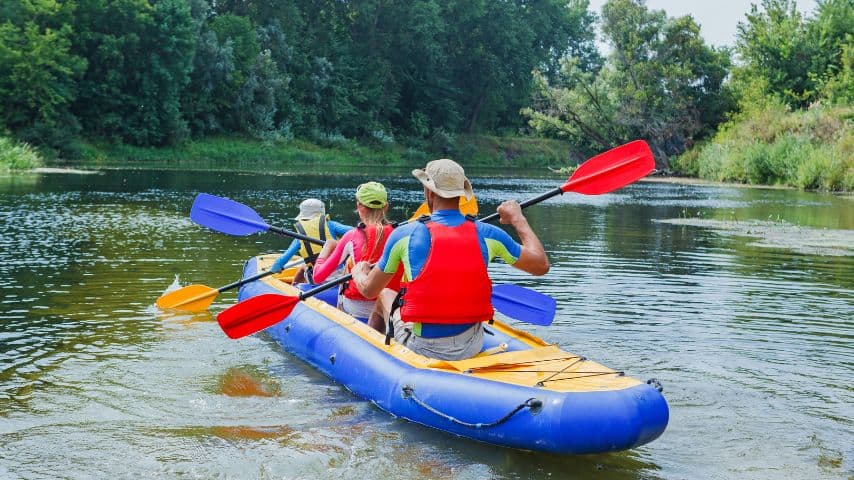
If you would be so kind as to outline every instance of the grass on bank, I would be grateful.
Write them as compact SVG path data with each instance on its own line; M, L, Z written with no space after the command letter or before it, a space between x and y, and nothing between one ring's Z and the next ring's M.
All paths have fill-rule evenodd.
M547 173L547 167L559 168L573 163L570 144L564 141L538 138L477 135L443 134L439 137L420 141L360 143L339 135L329 135L315 140L294 139L283 141L266 141L235 137L211 137L187 141L179 145L157 148L136 147L131 145L90 143L84 144L81 152L83 165L95 167L158 167L286 170L290 168L313 167L331 171L337 167L419 167L433 159L445 157L460 161L464 166L515 169L526 168Z
M4 136L0 136L0 172L29 170L43 165L43 161L38 152L26 143L16 141Z
M854 106L832 107L817 105L807 110L793 112L779 104L772 104L743 113L723 126L712 140L687 152L674 161L674 168L684 174L716 181L731 181L752 184L786 185L800 188L834 191L854 191Z

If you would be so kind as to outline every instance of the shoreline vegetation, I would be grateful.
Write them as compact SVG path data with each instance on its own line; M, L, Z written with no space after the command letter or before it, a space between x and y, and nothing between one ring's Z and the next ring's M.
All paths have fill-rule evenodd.
M109 168L206 168L280 172L402 168L420 165L433 158L451 157L481 171L567 174L582 160L638 138L650 143L659 172L720 181L831 191L854 192L854 0L821 0L809 14L802 14L794 0L758 0L738 23L734 47L708 45L692 15L672 17L640 0L606 0L597 13L588 1L544 0L533 10L527 2L411 1L390 6L373 2L149 0L131 1L15 1L0 10L0 133L0 171L21 171L41 163ZM607 55L597 45L608 44Z
M130 145L83 143L79 159L44 158L35 147L0 136L0 173L78 173L101 169L165 168L170 169L216 169L250 171L268 171L272 174L281 174L293 169L311 168L321 172L350 171L355 168L374 169L381 168L402 169L418 167L430 160L443 157L463 159L469 169L522 171L537 176L570 176L583 156L572 153L572 145L565 141L532 137L506 137L483 135L457 135L440 153L397 144L367 145L343 138L321 144L302 139L282 141L264 141L253 138L215 137L189 141L168 147L139 147ZM854 131L851 127L854 107L816 108L806 112L790 112L778 105L753 115L735 119L729 123L710 141L696 146L673 161L673 171L655 173L648 181L727 184L854 193Z
M332 172L337 167L394 168L421 167L428 161L443 157L464 159L467 166L478 168L536 169L546 172L546 166L562 167L577 161L571 154L571 145L563 140L522 137L449 134L437 145L418 145L390 142L367 144L340 136L321 142L298 139L265 141L253 138L229 137L211 137L183 142L174 146L155 148L110 144L88 144L83 147L81 159L70 162L56 160L61 164L85 167L157 167L161 166L227 168L258 170L267 169L278 172L285 171L290 167L313 167Z
M0 173L13 173L27 171L40 167L44 164L44 160L37 150L25 142L20 142L5 136L0 136Z
M717 134L709 141L696 146L673 161L674 171L682 175L720 182L733 182L754 185L778 185L810 190L854 192L854 107L813 105L809 109L792 111L782 104L771 102L766 106L742 112L729 122L721 125Z

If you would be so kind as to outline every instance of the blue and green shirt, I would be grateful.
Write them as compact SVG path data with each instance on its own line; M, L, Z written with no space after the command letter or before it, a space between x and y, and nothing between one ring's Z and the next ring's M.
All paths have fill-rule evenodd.
M394 230L386 243L382 256L377 265L384 273L395 273L402 263L404 269L403 280L408 281L417 278L427 260L431 243L430 232L425 223L414 221ZM494 259L499 258L509 265L513 265L521 254L521 246L501 228L482 222L476 222L478 238L485 265ZM425 337L441 337L454 335L467 329L471 325L419 324L415 323L412 331L417 335ZM458 226L467 220L456 208L432 212L431 220L450 227Z

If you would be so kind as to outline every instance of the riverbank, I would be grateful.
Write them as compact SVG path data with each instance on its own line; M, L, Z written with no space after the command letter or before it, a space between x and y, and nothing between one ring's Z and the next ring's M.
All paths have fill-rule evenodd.
M443 134L440 138L418 141L366 144L342 137L328 137L318 140L293 139L286 141L267 141L230 137L213 137L185 142L179 145L159 148L146 148L127 145L87 143L81 148L81 158L77 160L56 160L49 163L55 166L71 166L91 168L161 168L231 170L283 172L308 168L326 171L350 170L356 168L408 168L420 166L433 159L442 157L465 158L467 166L478 168L535 169L547 174L547 167L558 168L572 164L575 160L572 146L567 142L551 139L479 135L457 135Z
M534 177L571 175L577 162L584 160L567 141L533 137L441 134L426 140L365 144L339 136L330 136L317 140L263 141L249 138L213 137L189 141L170 147L148 148L117 144L82 143L79 159L47 159L48 167L96 169L161 169L264 172L273 174L361 172L367 174L396 171L405 172L440 156L463 160L472 173L524 175ZM705 183L844 192L854 192L854 136L850 127L854 108L840 107L826 112L813 109L809 114L770 110L758 117L735 120L713 139L690 150L673 162L675 175L655 175L645 180L675 183ZM40 167L44 162L34 148L0 137L0 171L20 172ZM770 130L759 136L755 131L761 127ZM774 126L768 117L778 118Z

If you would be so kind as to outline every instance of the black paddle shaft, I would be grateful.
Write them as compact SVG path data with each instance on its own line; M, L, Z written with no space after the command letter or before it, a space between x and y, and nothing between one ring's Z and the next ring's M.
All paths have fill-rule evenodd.
M284 236L292 237L301 240L305 241L319 245L324 245L324 241L314 238L295 232L287 230L277 227L273 226L269 226L268 231Z
M333 281L316 286L316 287L301 293L299 296L300 301L305 299L342 284L352 279L352 274L348 274Z
M271 275L278 272L272 270L268 270L268 271L256 274L256 275L242 279L217 289L220 293L224 291L230 290L263 278ZM302 260L298 260L285 265L283 269L293 267L302 263Z
M255 281L270 275L276 273L272 271L267 271L255 275L250 277L245 278L222 287L218 288L217 291L221 293L222 292L236 288L248 283Z
M561 187L558 187L543 194L525 201L519 204L522 209L563 193L564 193ZM499 215L497 212L484 217L479 219L480 221L487 222L491 221L499 217Z

